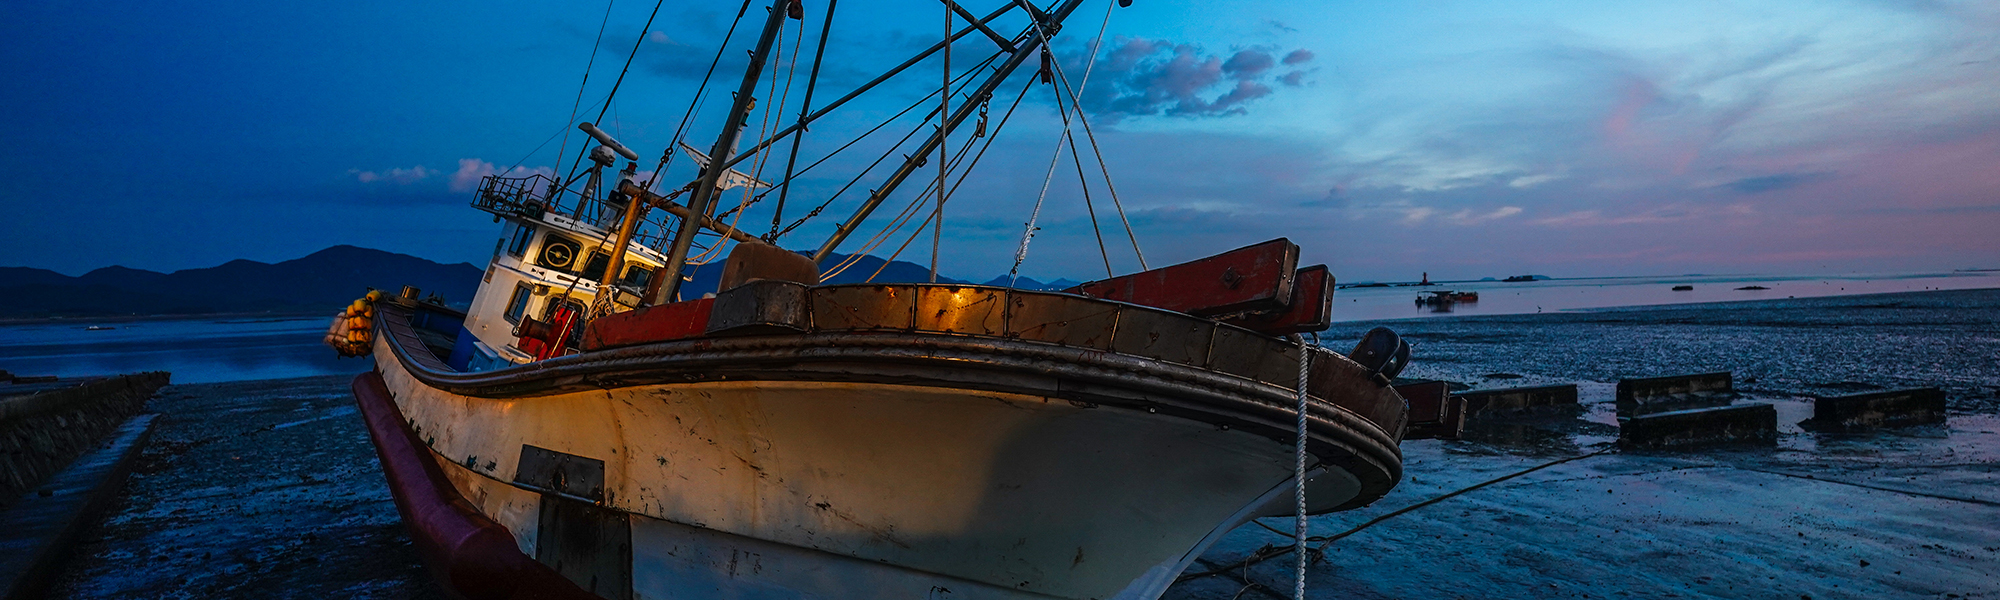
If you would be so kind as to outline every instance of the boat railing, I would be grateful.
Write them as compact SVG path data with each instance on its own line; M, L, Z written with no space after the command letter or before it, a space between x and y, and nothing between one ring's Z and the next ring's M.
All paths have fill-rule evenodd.
M540 174L525 177L507 177L492 175L483 178L472 205L476 208L499 215L537 216L544 211L564 212L559 197L551 201L550 192L556 189L556 183L553 178Z
M473 207L497 215L537 218L546 213L560 214L608 231L615 231L620 225L623 207L563 187L553 178L543 173L524 177L508 177L493 175L484 177L472 203ZM639 245L656 249L662 246L671 229L662 221L666 211L654 211L652 215L635 228L633 242Z

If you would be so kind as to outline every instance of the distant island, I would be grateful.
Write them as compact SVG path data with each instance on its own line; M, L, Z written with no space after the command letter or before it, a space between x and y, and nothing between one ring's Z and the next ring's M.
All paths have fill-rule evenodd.
M372 288L394 292L409 284L420 288L426 297L436 293L455 306L469 305L484 273L480 267L467 263L444 264L409 255L340 244L288 262L268 263L239 259L218 266L163 273L113 265L73 277L42 268L0 266L0 320L214 315L219 314L330 314ZM888 262L873 256L863 256L827 283L856 283L870 280L880 283L909 283L929 281L929 267L905 261ZM691 295L714 292L722 270L719 264L694 270L685 291ZM1023 276L1013 285L1019 289L1054 290L1076 286L1077 282L1061 278L1047 283ZM1006 286L1007 275L988 280L985 285ZM966 280L940 276L940 283L971 283ZM834 254L826 264L838 264L847 256Z

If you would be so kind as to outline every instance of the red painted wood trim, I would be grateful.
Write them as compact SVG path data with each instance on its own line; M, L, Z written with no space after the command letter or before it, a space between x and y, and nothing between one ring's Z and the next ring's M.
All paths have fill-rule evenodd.
M1299 249L1284 237L1190 262L1083 284L1063 291L1105 299L1126 302L1200 316L1283 309L1290 298Z
M379 373L357 375L351 386L374 444L398 510L435 577L453 594L469 600L604 600L579 588L560 574L520 552L508 529L482 514L456 491L426 447L406 425Z
M705 298L695 300L645 307L630 311L603 316L591 322L586 329L582 349L589 351L648 343L684 339L701 336L705 334L714 298Z
M1332 301L1336 283L1325 265L1318 265L1298 270L1294 276L1293 291L1285 310L1266 313L1254 313L1223 321L1272 336L1324 331L1330 327Z

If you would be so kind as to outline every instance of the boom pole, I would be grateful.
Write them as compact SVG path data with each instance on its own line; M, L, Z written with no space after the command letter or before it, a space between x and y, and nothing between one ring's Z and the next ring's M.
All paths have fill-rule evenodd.
M734 147L748 113L754 103L753 94L773 42L793 4L802 0L776 0L769 9L770 14L754 51L723 128L710 152L709 157L725 157ZM648 305L671 303L678 293L687 254L704 219L683 217L662 275L665 279L652 296L645 299ZM719 160L712 160L696 183L688 207L694 217L705 217L715 196L717 181L729 168Z

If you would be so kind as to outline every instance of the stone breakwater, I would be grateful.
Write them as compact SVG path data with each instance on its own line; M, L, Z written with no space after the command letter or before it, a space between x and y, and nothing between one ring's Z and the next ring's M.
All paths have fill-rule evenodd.
M167 372L148 372L55 385L37 385L23 395L10 395L17 391L0 386L0 421L0 503L9 503L95 445L129 418L143 411L146 401L170 380Z

